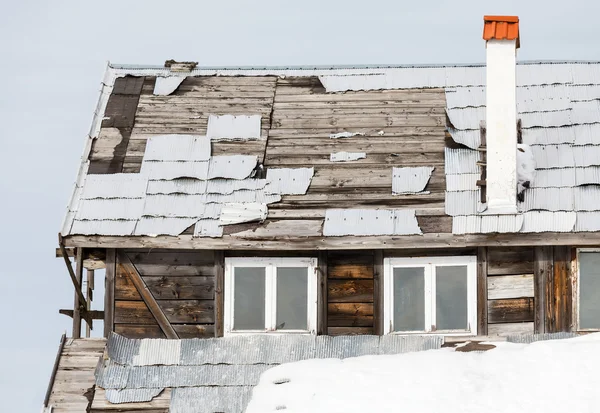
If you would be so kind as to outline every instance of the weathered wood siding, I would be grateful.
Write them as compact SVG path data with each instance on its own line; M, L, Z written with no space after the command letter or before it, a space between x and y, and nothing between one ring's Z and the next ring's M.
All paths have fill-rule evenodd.
M374 253L369 251L359 253L337 252L329 252L328 257L327 269L328 273L327 285L328 289L327 304L327 316L328 334L333 335L362 334L374 334Z
M199 337L210 337L215 335L215 256L213 251L130 250L120 252L126 254L145 283L152 295L180 338ZM129 337L165 337L155 319L135 287L131 278L117 259L114 294L115 298L114 314L115 332Z

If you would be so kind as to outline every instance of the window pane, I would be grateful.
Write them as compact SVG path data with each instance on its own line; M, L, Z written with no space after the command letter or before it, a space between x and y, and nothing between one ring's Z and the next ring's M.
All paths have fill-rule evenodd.
M467 266L438 266L436 270L436 330L464 330L468 329L468 319L467 310L468 306L467 283Z
M394 331L424 331L425 319L425 288L424 267L415 267L413 268L394 268L393 272L394 278L394 298L393 321Z
M276 330L307 330L307 305L308 283L308 268L281 267L277 269L277 297Z
M580 281L579 292L579 327L584 329L591 328L600 328L600 300L598 299L600 292L600 253L582 253L579 254Z
M265 267L235 267L234 272L234 330L265 330Z

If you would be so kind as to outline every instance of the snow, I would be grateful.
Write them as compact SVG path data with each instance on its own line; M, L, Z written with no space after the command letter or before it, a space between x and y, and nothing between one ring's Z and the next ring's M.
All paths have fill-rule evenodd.
M518 185L517 193L520 194L526 188L530 187L534 181L536 165L532 149L528 144L517 144L517 187Z
M368 356L344 359L316 359L281 365L264 372L245 412L249 413L262 413L283 410L287 413L322 413L408 412L430 413L449 412L476 413L597 412L600 399L600 333L570 339L536 342L532 344L492 343L497 347L486 352L456 352L451 348L387 356Z

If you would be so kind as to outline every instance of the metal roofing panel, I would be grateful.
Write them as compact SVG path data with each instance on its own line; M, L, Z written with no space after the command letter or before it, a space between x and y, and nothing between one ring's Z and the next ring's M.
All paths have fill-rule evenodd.
M448 126L448 131L452 137L455 142L462 144L472 149L477 149L481 144L481 135L480 130L459 130L449 127Z
M435 168L433 167L393 167L392 178L392 194L415 194L424 191L424 190L430 179L432 173Z
M97 385L105 389L126 389L130 371L130 367L128 366L118 364L111 360L105 360L101 359L95 372L96 382Z
M480 216L476 215L468 215L466 216L462 215L460 216L454 216L452 219L452 233L456 235L469 234L476 234L481 232L481 221Z
M261 115L210 115L208 120L207 133L207 137L213 139L260 139L261 135Z
M355 161L357 160L366 158L366 153L364 152L338 152L336 153L331 153L330 156L330 161L333 162L342 162Z
M169 180L149 180L146 192L150 195L154 195L187 194L191 195L198 194L203 194L207 192L208 182L213 182L211 181L185 178Z
M217 178L242 179L249 177L254 169L257 165L258 159L256 155L224 155L220 156L214 156L210 157L208 175L209 179Z
M560 332L556 333L529 334L508 335L506 338L507 342L516 343L530 344L534 342L541 341L551 340L566 339L577 337L577 333L573 332Z
M354 235L358 236L381 235L405 235L422 234L416 219L414 210L372 209L326 209L323 233L324 236L337 236Z
M572 146L567 144L563 144L559 145L535 145L531 146L537 169L556 168L563 168L575 166L574 150Z
M206 196L202 194L197 195L177 194L172 194L168 195L148 195L145 200L142 216L169 217L202 218L206 206L205 203Z
M222 207L219 221L221 225L227 225L257 221L263 221L266 219L268 212L267 204L251 203L226 203Z
M315 358L321 359L326 358L337 358L342 359L346 358L377 354L379 346L379 336L369 335L345 336L336 336L320 335L316 337L316 347Z
M162 96L166 96L172 94L180 85L186 78L188 76L172 76L164 77L160 76L156 78L155 86L153 93L155 95Z
M165 388L144 388L142 389L107 389L105 393L107 399L110 403L117 404L127 403L146 402L151 401L155 397L159 395Z
M150 236L169 235L175 236L180 234L192 225L199 219L195 218L185 218L163 217L142 217L137 224L133 235L146 235Z
M207 161L211 155L211 144L210 139L204 136L188 135L171 134L167 135L153 136L148 138L144 155L143 161Z
M515 215L480 215L481 223L480 233L514 233L519 231L523 225L523 214L517 214Z
M132 235L136 226L137 220L114 220L74 220L69 232L67 233L70 235L102 235L125 236Z
M582 146L573 146L572 151L573 151L574 159L575 166L579 167L594 166L600 165L600 145L586 145Z
M251 397L252 390L252 386L236 386L232 387L205 387L177 388L172 390L169 413L213 413L217 412L230 413L243 413Z
M571 108L566 110L562 110L542 112L537 112L521 113L517 116L521 119L522 128L543 127L556 127L567 126L573 124L572 117L572 112Z
M600 65L596 62L575 62L571 64L572 80L573 84L578 85L589 85L593 84L596 85L600 84Z
M536 64L518 64L516 67L516 80L518 86L541 85L546 85L572 83L571 64L567 63L551 63L542 65Z
M522 135L523 143L531 145L565 144L566 143L572 144L575 140L577 126L562 126L564 127L551 128L539 127L522 129Z
M399 354L411 352L422 351L441 348L444 340L442 336L420 336L416 335L412 336L403 336L390 334L392 335L384 335L379 337L379 354L383 355L394 354Z
M208 179L209 163L208 161L194 161L190 162L182 161L143 161L141 167L140 173L146 175L149 179L156 180L171 180L181 178L192 178L204 180Z
M576 232L587 232L600 231L600 211L591 211L587 212L577 212L576 215L577 215L576 222L574 230Z
M576 213L571 211L561 211L557 212L543 211L532 211L524 213L524 220L521 232L525 233L554 232L569 232L573 230L576 218Z
M107 341L106 350L109 358L114 361L120 364L131 364L133 360L134 355L138 354L141 343L141 340L137 339L130 339L115 333L111 333Z
M445 192L445 213L452 216L461 215L473 215L477 213L477 207L480 194L478 190L472 191L465 191Z
M446 88L445 92L446 98L446 107L450 109L472 107L479 107L486 106L486 100L485 87L458 87L456 88Z
M452 174L480 173L480 168L476 165L480 158L479 152L475 150L463 149L453 149L445 147L445 174Z
M446 174L446 191L459 191L478 190L477 181L480 179L481 175L477 173L473 173L469 174Z
M574 204L574 196L573 192L574 188L567 187L565 188L531 188L525 191L525 199L523 203L518 203L519 211L541 210L554 211L572 211Z
M573 188L574 198L574 205L576 211L595 211L600 209L600 186L596 185L587 185Z
M265 193L269 194L292 195L302 195L306 193L314 175L314 168L271 168L267 169L267 174L266 178L267 184L265 188Z
M571 101L569 97L569 89L567 84L558 84L556 85L530 86L525 86L516 88L517 110L519 113L540 112L566 110L571 109Z
M595 124L577 125L574 126L574 145L587 145L589 144L600 145L600 123L593 123Z
M159 365L175 365L179 364L181 353L181 340L153 339L142 339L139 347L138 354L134 355L132 361L132 365L136 366Z
M446 87L469 86L486 86L486 71L484 66L480 65L469 65L465 66L445 67L446 75Z
M220 224L218 219L201 219L195 224L194 231L194 237L221 237L223 234L223 229Z
M485 120L486 116L486 107L468 107L464 108L447 109L447 113L451 124L455 129L462 130L479 130L481 122Z
M141 174L121 173L117 174L101 174L95 175L93 174L87 175L84 185L81 199L107 198L144 198L147 185L147 178Z
M573 186L577 185L600 184L600 166L590 166L588 167L574 168L575 182Z
M595 100L600 99L600 82L597 84L579 85L568 85L569 94L571 101L584 101ZM600 81L600 78L598 80Z
M420 68L407 68L390 69L381 74L349 75L327 75L318 77L328 93L334 92L379 90L421 88L438 88L446 86L446 69L442 67Z
M264 189L266 183L266 179L259 179L251 178L239 180L224 179L220 179L215 179L208 180L206 192L208 193L225 194L229 194L239 190L257 190Z
M576 168L569 168L541 169L536 170L534 178L531 182L531 188L557 187L571 187L576 185Z
M138 198L128 199L124 198L110 199L97 198L95 199L82 199L79 204L75 219L80 220L134 220L140 218L144 205L144 198Z
M265 194L263 190L248 190L243 189L232 192L231 194L222 194L210 193L205 195L205 203L262 203L267 204L280 201L281 196L276 194Z
M593 100L591 101L578 101L572 103L573 107L572 113L571 117L573 124L583 124L600 123L600 100Z

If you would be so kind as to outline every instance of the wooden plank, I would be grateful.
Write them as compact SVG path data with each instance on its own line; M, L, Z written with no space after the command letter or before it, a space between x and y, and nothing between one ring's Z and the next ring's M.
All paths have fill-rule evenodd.
M66 340L66 335L67 334L63 333L60 340L58 350L56 355L47 390L45 396L43 404L44 407L48 407L48 404L56 376L58 370L59 364L63 350Z
M67 267L68 272L74 287L75 291L79 298L80 302L85 302L85 297L81 290L81 283L77 281L77 277L74 271L63 241L65 239L61 237L59 241L59 246L61 250L63 258Z
M550 296L551 288L548 288L548 283L552 284L553 270L553 248L546 246L534 247L534 293L535 315L535 333L545 333L550 331L550 320L548 320L548 303L552 301Z
M488 275L508 275L529 274L533 273L533 248L489 248L488 255Z
M90 413L122 412L126 412L130 413L134 412L155 413L168 413L170 404L171 394L171 389L166 389L162 392L150 402L125 403L117 404L113 404L108 401L106 397L106 392L103 388L96 387L94 397L90 409Z
M477 334L483 336L488 335L488 284L487 286L488 278L488 248L484 247L479 247L477 250L477 326Z
M328 327L372 327L374 322L373 315L373 303L328 303Z
M156 325L156 321L146 305L143 301L116 301L115 303L114 324L143 324Z
M119 265L122 271L126 272L129 276L134 284L143 301L167 338L171 339L175 339L179 338L172 326L153 296L148 287L126 254L120 253L118 256Z
M224 334L224 272L225 260L223 251L215 251L214 261L215 263L215 306L214 304L215 312L214 318L215 324L214 333L215 337L222 337Z
M83 296L82 290L83 272L83 262L84 250L80 247L77 252L76 263L76 278L77 284L76 290L74 294L74 305L72 335L73 338L81 338L81 310L87 308L86 300Z
M91 304L93 299L94 279L94 270L86 269L86 279L87 283L86 294L86 309L88 313L91 311ZM86 338L89 338L91 335L91 331L93 328L93 317L86 317ZM102 311L102 316L100 319L104 319L104 315Z
M490 324L499 323L524 322L533 322L535 317L534 312L534 298L520 298L518 299L488 300L488 321Z
M373 269L374 259L373 254L357 254L345 253L341 253L330 253L328 259L328 278L333 279L346 279L350 278L363 279L373 279Z
M571 247L565 246L558 246L554 248L554 312L556 321L555 332L562 332L571 331L572 299L571 252Z
M142 299L129 276L126 272L117 271L114 282L114 296L116 300L128 300L141 301Z
M133 251L125 251L132 263L136 266L143 264L164 265L174 269L178 267L214 265L214 251L167 251L163 250L155 251L144 249ZM169 273L157 274L160 275L173 275ZM140 274L143 275L157 275L155 274Z
M317 334L322 335L327 334L328 325L327 321L328 285L328 254L324 251L320 251L318 254L317 283L318 287L317 302Z
M336 279L328 279L328 303L338 303L367 302L372 303L374 299L374 280L362 280L352 279L348 280Z
M334 336L345 335L373 335L374 331L373 327L328 327L328 335Z
M166 338L158 325L132 324L115 324L115 332L129 338ZM215 326L212 324L174 324L173 327L181 339L194 338L209 338L215 336Z
M488 299L504 299L534 297L534 274L526 274L524 275L492 276L488 277Z
M215 305L214 300L158 300L157 302L160 308L164 313L169 323L198 323L203 324L215 322Z
M116 253L115 249L109 248L106 253L105 287L104 310L105 315L104 322L104 337L108 337L113 330L114 332L115 297L115 285L116 263Z
M215 295L215 276L175 277L166 276L160 277L151 277L147 276L142 278L153 296L157 299L214 299Z
M488 328L488 336L506 336L511 335L534 334L534 322L525 322L523 323L508 323L490 324Z
M385 298L384 289L384 258L382 250L376 250L374 253L374 270L373 297L374 307L373 311L374 323L374 335L384 335L384 296Z

